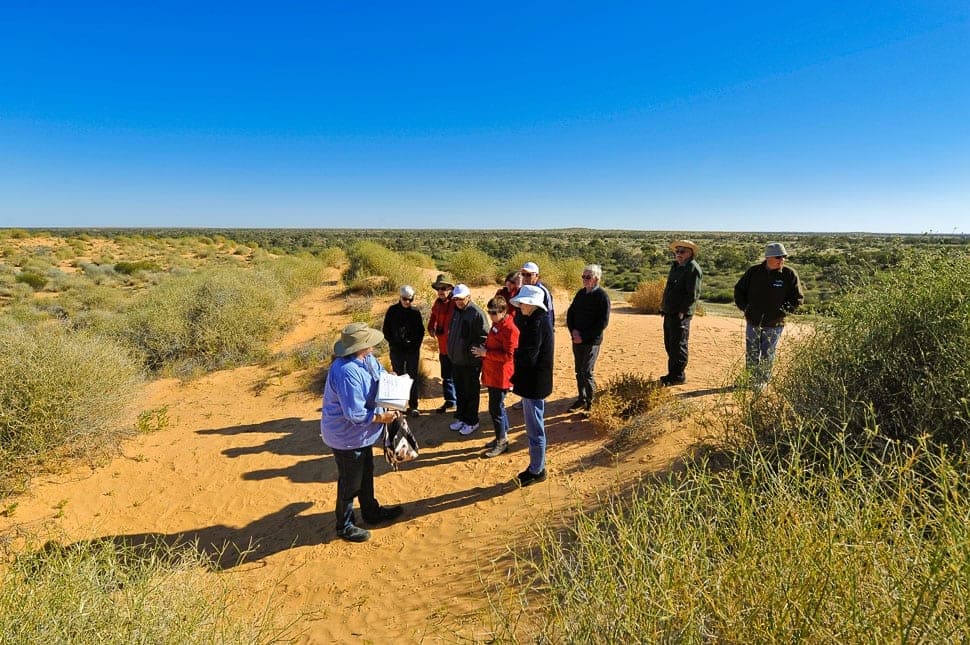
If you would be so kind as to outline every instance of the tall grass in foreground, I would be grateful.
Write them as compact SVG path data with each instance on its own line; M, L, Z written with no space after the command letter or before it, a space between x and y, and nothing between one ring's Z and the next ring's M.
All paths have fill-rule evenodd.
M28 325L9 323L0 326L0 473L0 495L9 491L7 478L19 469L13 464L43 459L66 446L110 442L140 383L141 375L133 359L125 349L107 339L83 333L70 333L55 323Z
M536 552L517 563L519 581L526 591L501 609L498 632L511 639L541 635L539 642L785 642L952 642L970 639L970 505L964 465L923 449L893 456L878 477L850 451L833 454L841 463L825 472L812 474L799 467L800 446L783 469L756 450L746 451L737 470L716 472L695 463L679 478L643 486L632 499L612 501L595 513L581 515L569 529L544 529Z
M224 579L205 572L203 558L196 550L176 550L161 544L148 552L103 541L61 549L20 554L0 577L0 643L172 643L252 643L275 642L284 634L272 627L271 614L244 615L242 611L231 614L233 590Z

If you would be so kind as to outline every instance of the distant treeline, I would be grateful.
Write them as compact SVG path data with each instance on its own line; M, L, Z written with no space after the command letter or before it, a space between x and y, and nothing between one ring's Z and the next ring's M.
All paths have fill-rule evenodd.
M369 229L177 229L128 228L122 229L47 229L44 233L62 237L94 236L156 239L190 237L220 241L229 240L282 255L303 254L320 255L335 247L347 249L359 241L374 241L396 252L418 252L431 257L439 268L446 269L453 254L472 247L486 253L501 266L520 253L532 251L556 259L578 258L603 265L605 286L622 291L634 291L640 282L664 276L671 260L667 246L672 239L685 236L700 245L699 261L705 273L704 301L729 303L734 282L748 266L760 260L765 243L783 241L790 255L789 264L798 270L806 286L809 309L815 309L856 282L859 277L898 266L903 259L914 254L970 253L970 235L923 234L919 235L848 233L750 233L598 230L588 229L522 230Z

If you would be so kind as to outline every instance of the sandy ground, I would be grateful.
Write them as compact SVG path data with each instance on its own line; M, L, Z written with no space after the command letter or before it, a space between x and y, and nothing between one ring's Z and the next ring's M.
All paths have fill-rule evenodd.
M382 504L403 504L406 512L398 522L374 529L371 542L351 545L334 536L335 466L319 435L319 399L302 388L299 373L268 380L266 367L247 367L215 373L187 383L167 379L148 384L140 410L168 406L170 423L164 430L127 441L114 460L36 480L8 517L0 517L0 535L11 541L28 534L66 544L96 539L196 539L208 555L216 552L207 545L229 545L214 558L222 568L212 576L231 576L244 592L244 602L269 603L299 620L301 642L390 642L486 640L487 589L498 590L505 584L510 550L534 541L533 526L546 521L557 522L577 507L592 507L608 492L670 465L697 438L697 423L664 428L659 438L618 456L604 450L605 439L582 416L565 411L576 395L568 337L561 323L557 328L556 388L547 401L548 481L522 490L511 482L528 461L521 411L512 411L511 451L494 459L482 459L483 446L492 436L483 395L482 430L466 438L449 431L450 415L425 414L411 423L421 445L421 458L394 472L377 455L376 491ZM743 321L706 315L693 320L688 384L671 389L692 410L707 410L726 397L724 387L741 360ZM615 303L597 369L599 383L626 371L656 377L666 372L660 318L634 314L625 304ZM328 334L348 321L336 284L315 289L298 304L300 320L278 346L283 349ZM437 358L430 341L424 347L425 368L433 377L430 396L421 400L422 409L431 410L441 404ZM561 322L571 296L560 292L556 299ZM475 302L484 303L492 289L474 289ZM237 554L250 551L241 563Z

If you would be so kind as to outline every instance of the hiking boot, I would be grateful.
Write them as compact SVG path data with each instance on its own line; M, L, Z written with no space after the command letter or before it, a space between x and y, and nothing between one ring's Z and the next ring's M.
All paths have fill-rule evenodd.
M492 458L498 456L503 453L507 451L509 446L507 440L500 441L492 442L494 445L483 455L487 458Z
M494 448L496 445L498 441L497 439L492 439L492 440L485 444L484 449L488 450Z
M370 531L363 529L352 524L350 524L343 529L337 531L337 535L341 538L347 541L360 543L368 541L370 539L371 535Z
M467 436L473 433L479 429L480 425L479 422L475 424L470 426L466 424L463 424L463 427L459 430L459 434L464 435L462 436Z
M686 379L684 376L679 376L665 375L659 379L660 384L665 387L677 385L685 383Z
M587 402L583 398L579 398L567 408L567 411L572 412L577 411L581 409L589 409Z
M402 515L403 511L403 507L399 505L393 506L383 506L379 507L378 512L376 516L367 515L363 515L363 518L366 523L373 525L393 520Z
M525 487L535 483L546 481L546 471L544 468L539 474L533 474L527 469L518 475L518 482L521 487Z
M449 402L445 402L443 405L435 409L435 413L445 413L450 410L454 410L456 406L455 403Z
M453 431L461 431L465 426L464 421L456 420L449 425L449 429Z

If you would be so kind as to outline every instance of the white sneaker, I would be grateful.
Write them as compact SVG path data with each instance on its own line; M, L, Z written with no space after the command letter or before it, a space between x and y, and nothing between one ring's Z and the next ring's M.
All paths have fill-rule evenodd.
M465 424L459 431L460 434L466 436L471 434L479 429L480 425L477 423L471 426Z
M448 426L453 431L460 431L466 426L461 420L456 420Z

